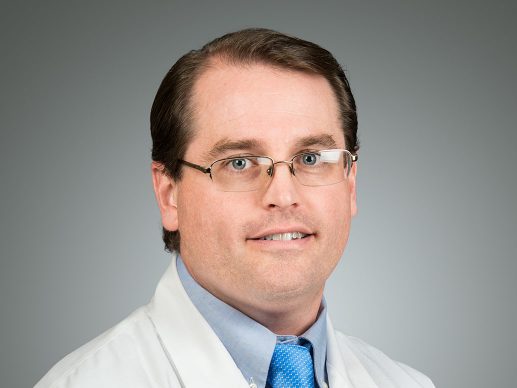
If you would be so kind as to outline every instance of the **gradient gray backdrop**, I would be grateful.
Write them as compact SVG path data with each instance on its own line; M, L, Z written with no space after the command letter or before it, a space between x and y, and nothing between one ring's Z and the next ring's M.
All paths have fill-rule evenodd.
M1 32L0 253L1 387L14 388L31 387L58 359L127 316L133 309L147 302L171 257L162 251L160 221L151 186L148 113L157 88L166 71L180 55L225 32L251 26L265 26L315 41L332 51L347 70L358 103L361 147L358 179L359 213L354 221L349 246L326 291L334 323L344 332L363 338L396 359L402 360L432 377L439 388L515 387L517 379L516 238L516 118L517 104L516 3L512 1L413 2L409 1L364 2L334 1L316 5L308 1L272 1L249 3L237 1L176 2L164 1L61 1L1 2Z

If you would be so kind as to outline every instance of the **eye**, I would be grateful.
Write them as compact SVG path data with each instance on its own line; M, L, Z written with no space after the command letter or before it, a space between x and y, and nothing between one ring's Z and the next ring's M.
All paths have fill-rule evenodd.
M301 155L301 161L303 165L309 166L313 166L317 164L318 164L320 155L316 153L305 153Z
M241 157L237 157L231 158L224 160L222 166L229 172L244 172L256 166L257 164L253 158Z
M246 167L248 163L248 160L243 158L239 158L241 159L235 159L231 160L231 166L236 170L244 170Z

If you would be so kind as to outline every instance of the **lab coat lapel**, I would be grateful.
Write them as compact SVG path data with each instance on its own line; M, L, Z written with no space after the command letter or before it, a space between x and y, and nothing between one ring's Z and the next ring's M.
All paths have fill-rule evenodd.
M326 364L329 383L330 388L379 388L365 368L351 350L343 343L339 343L329 316L327 316L327 359Z
M154 296L148 307L149 316L156 328L157 333L171 365L183 386L188 388L195 387L248 387L248 384L235 364L229 353L203 317L191 302L182 285L177 272L176 263L176 255L173 255L172 262L159 283Z

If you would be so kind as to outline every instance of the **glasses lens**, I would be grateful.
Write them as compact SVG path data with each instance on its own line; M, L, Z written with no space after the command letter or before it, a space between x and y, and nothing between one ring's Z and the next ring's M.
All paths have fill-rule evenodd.
M266 157L248 156L242 157L227 158L215 162L211 168L213 181L217 184L220 190L225 191L251 191L256 190L262 186L269 178L268 171L273 165L273 161Z
M321 150L323 151L308 152L297 155L293 158L293 166L296 177L301 184L308 186L321 186L334 184L343 181L348 174L351 163L351 156L347 151L339 150Z

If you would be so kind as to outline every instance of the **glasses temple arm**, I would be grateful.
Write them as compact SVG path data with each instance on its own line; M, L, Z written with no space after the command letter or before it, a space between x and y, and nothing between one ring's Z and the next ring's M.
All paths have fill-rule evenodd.
M187 166L198 170L206 174L210 174L211 173L211 169L210 167L206 168L202 166L189 162L184 160L178 159L179 162Z

